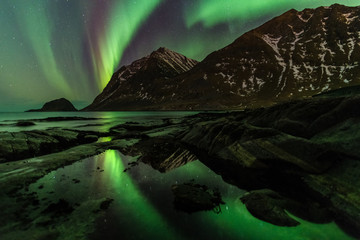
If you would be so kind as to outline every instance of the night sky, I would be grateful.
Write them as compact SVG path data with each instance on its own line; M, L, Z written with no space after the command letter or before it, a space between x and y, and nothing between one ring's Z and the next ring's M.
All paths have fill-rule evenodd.
M0 111L21 111L31 108L41 107L44 102L62 97L69 99L78 107L83 107L91 103L106 85L114 71L121 66L142 57L163 46L200 61L208 54L229 44L245 32L292 8L299 10L338 3L350 6L360 5L360 0L208 0L0 0Z

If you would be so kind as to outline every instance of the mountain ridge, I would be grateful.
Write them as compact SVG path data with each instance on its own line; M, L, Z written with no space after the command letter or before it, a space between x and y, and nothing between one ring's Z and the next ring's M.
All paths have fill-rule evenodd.
M208 95L216 95L222 100L234 98L233 102L246 103L241 107L268 105L281 101L301 97L308 97L321 92L349 85L360 84L358 64L360 60L359 44L356 45L354 34L360 34L359 20L354 13L359 13L359 7L350 8L340 5L333 5L329 7L323 7L315 9L306 9L302 11L291 10L246 33L224 48L212 53L189 72L190 77L187 82L191 82L194 75L197 75L198 81L212 80L207 91ZM323 18L329 21L328 25L334 25L331 21L346 23L351 20L336 21L335 14L348 14L351 10L355 16L350 27L355 28L351 37L346 39L350 40L337 50L339 57L333 59L328 55L334 51L330 48L322 48L328 41L319 41L327 36L327 31L318 31ZM340 77L344 82L334 81L332 85L327 84L327 77L332 74L336 74L333 78ZM341 36L347 30L343 23L333 31ZM331 69L332 65L328 62L335 61L339 65L337 69ZM329 43L334 45L334 41L341 41L341 37L337 36ZM222 93L216 94L217 89L221 90L226 89ZM289 24L289 19L295 22L294 26ZM347 60L343 55L352 57ZM335 15L331 18L326 16L331 14ZM269 31L273 32L274 36L269 35ZM200 76L207 76L202 80ZM284 38L290 38L286 42ZM307 46L303 43L308 41ZM314 20L310 19L315 15ZM293 84L287 87L288 83ZM302 52L308 54L298 54ZM306 84L301 84L303 80ZM300 36L300 33L306 36ZM318 39L314 41L313 37Z

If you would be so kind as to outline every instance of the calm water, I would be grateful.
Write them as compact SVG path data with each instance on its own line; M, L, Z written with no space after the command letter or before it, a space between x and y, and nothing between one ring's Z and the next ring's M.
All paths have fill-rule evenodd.
M115 199L108 210L102 215L93 221L94 225L90 224L92 218L80 213L72 217L79 220L71 220L71 227L58 227L63 236L71 237L76 232L74 229L93 232L87 235L87 239L228 239L265 240L284 239L301 240L328 239L339 240L351 239L340 230L334 223L326 224L314 224L298 219L302 223L297 227L278 227L252 217L238 198L245 192L224 182L221 178L198 161L193 162L167 173L160 173L149 166L141 163L126 172L122 172L134 158L125 156L116 151L110 150L103 154L83 160L72 165L59 169L48 174L30 187L31 191L37 191L40 198L56 200L62 197L72 204L81 203L79 208L86 205L95 200L109 197ZM219 188L226 204L222 206L222 211L219 215L211 211L200 212L189 214L174 210L171 188L172 184L187 182L192 179L197 183ZM72 179L79 179L80 183L75 184ZM44 189L38 189L42 184ZM79 240L81 235L77 232Z
M113 126L130 121L143 122L160 120L164 118L176 118L196 114L197 112L166 111L158 111L153 112L149 111L150 112L32 112L10 113L0 113L0 131L9 131L14 132L28 130L34 130L38 129L43 130L52 127L74 128L82 130L87 130L106 131ZM95 120L61 121L55 122L42 122L34 121L35 126L25 127L17 127L13 125L19 120L43 119L49 117L74 117L74 116L78 117L93 118L99 118Z

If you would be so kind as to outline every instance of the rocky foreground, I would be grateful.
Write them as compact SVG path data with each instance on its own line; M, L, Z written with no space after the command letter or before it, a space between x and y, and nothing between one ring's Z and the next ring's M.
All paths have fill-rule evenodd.
M129 155L140 156L139 160L162 172L170 171L187 163L198 159L220 175L228 182L248 191L241 199L253 215L258 218L276 225L287 226L295 226L299 224L288 212L298 217L317 223L323 223L334 221L346 231L356 237L360 236L360 152L359 144L360 136L360 95L351 93L351 95L341 94L324 95L305 100L293 101L266 108L233 112L203 113L183 118L154 120L145 125L134 122L129 122L112 127L108 132L90 132L74 130L52 129L45 131L25 131L18 133L0 133L1 160L0 169L0 185L3 197L18 198L17 191L54 169L102 152L108 149L115 149ZM192 208L191 198L186 195L181 187L181 195ZM111 137L111 141L103 142L97 140L105 136ZM0 223L9 219L8 215L0 218ZM207 195L196 190L197 194L203 196Z

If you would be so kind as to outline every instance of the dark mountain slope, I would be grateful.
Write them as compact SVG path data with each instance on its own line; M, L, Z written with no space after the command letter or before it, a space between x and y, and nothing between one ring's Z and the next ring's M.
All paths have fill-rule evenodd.
M165 48L159 48L158 50L151 53L150 55L138 60L127 66L121 67L118 71L114 73L109 83L100 95L96 97L93 103L83 110L130 110L146 108L164 102L170 101L172 100L164 97L168 97L168 89L174 88L172 78L191 69L198 62Z
M291 10L240 37L228 46L211 54L182 78L183 83L178 88L179 95L174 100L187 102L191 99L200 99L212 102L214 106L226 108L236 106L267 105L292 98L308 97L331 89L335 89L345 86L360 84L360 70L359 66L360 58L360 7L347 7L336 4L330 7L322 7L315 9L306 9L300 12ZM194 85L194 92L187 92ZM196 108L201 108L202 100Z

